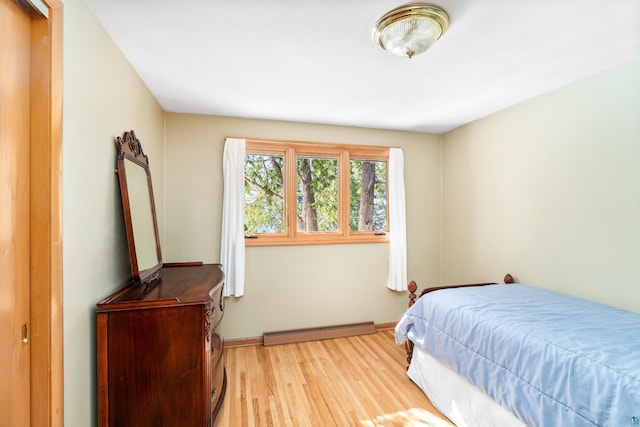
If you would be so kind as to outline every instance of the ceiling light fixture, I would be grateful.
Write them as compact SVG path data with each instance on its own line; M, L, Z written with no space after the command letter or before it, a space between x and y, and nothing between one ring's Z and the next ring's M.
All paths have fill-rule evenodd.
M410 58L427 50L447 29L449 22L449 17L446 11L435 5L424 3L411 3L399 7L388 12L375 23L373 34L374 42L384 49L396 55Z

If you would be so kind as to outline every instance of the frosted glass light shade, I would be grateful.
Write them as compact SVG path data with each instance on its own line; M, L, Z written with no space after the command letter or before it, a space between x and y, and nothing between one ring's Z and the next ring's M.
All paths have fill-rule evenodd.
M373 34L374 42L386 50L398 56L410 58L427 50L445 32L449 22L448 14L442 9L433 5L422 3L413 3L402 6L387 13L376 22Z

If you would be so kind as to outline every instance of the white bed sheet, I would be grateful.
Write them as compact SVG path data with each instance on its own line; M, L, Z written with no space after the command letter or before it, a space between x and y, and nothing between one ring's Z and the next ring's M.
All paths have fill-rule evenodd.
M420 387L435 407L459 427L527 427L524 423L509 411L497 403L477 387L423 350L415 346L413 353L412 360L407 373L410 379Z

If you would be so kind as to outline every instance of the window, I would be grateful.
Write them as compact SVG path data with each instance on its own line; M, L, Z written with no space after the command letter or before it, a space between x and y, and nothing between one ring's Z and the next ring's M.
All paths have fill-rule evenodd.
M379 242L388 242L387 179L387 165L389 149L385 147L357 146L294 142L247 140L245 163L245 242L247 246Z
M350 208L349 223L351 231L366 231L387 230L387 160L350 159Z

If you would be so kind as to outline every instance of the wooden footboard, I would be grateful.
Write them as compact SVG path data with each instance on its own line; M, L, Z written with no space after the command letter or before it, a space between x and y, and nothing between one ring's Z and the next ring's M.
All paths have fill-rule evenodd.
M477 286L484 286L497 284L496 282L484 283L449 285L427 288L422 290L419 296L416 296L417 286L416 281L411 281L408 286L409 296L408 309L415 303L416 299L426 294L437 290L455 288ZM414 343L407 339L404 344L407 355L407 370L411 362L414 344ZM505 284L510 284L514 283L514 277L510 274L506 274L503 280Z

